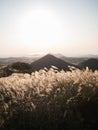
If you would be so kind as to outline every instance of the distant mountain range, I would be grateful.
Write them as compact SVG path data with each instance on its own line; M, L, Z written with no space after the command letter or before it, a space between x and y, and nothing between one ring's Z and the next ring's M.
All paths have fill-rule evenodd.
M98 59L98 55L84 55L77 57L67 57L61 54L56 54L55 56L65 61L66 62L76 65L77 65L82 62L86 61L86 60L94 58L94 59Z
M59 58L56 56L54 56L50 54L49 54L47 55L46 55L39 59L39 58L34 61L35 60L32 60L28 63L30 64L23 62L17 62L13 63L3 66L0 67L0 77L3 77L11 75L13 73L29 73L29 74L33 71L40 71L38 70L46 68L49 69L53 66L57 67L59 71L62 70L67 71L71 70L69 68L69 66L73 66L77 68L84 69L87 67L93 71L96 70L98 70L98 59L90 58L92 59L86 59L85 57L85 60L81 59L82 60L83 60L80 64L80 61L78 65L77 65L67 62L69 60L65 61L66 57L60 58ZM64 60L61 59L65 58L64 59ZM74 60L75 62L75 59Z
M0 58L0 66L5 65L11 64L17 62L23 62L31 64L33 62L43 57L44 56L46 55L44 54L40 54L42 55L37 54L33 54L29 56L28 55L25 57L12 57L4 58ZM67 57L61 54L54 54L54 56L58 58L63 60L64 61L72 64L77 65L85 60L87 60L91 58L93 58L98 59L98 55L84 55L77 57Z

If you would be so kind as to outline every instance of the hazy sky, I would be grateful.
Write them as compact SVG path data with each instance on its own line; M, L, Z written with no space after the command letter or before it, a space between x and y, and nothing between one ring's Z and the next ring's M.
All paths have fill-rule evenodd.
M37 53L61 53L67 56L81 55L90 54L98 54L98 0L0 0L0 57L9 56L25 56Z

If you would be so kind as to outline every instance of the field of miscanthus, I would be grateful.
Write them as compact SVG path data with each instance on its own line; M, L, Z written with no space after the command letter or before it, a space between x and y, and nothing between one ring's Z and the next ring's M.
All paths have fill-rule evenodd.
M32 73L31 75L27 74L17 74L15 73L8 77L2 78L0 78L0 130L98 130L98 120L97 122L98 116L98 71L93 72L87 68L87 69L82 71L77 69L72 70L68 72L60 71L59 73L56 69L56 68L52 68L49 70L40 70L38 73L37 71Z

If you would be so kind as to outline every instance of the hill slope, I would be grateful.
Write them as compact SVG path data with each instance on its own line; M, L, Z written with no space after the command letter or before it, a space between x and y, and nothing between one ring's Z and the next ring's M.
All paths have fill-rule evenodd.
M89 59L85 61L80 63L79 66L81 69L85 69L87 67L93 71L98 70L98 59L92 59L94 58L90 59Z
M32 68L30 64L22 62L15 62L15 63L8 65L0 67L0 77L5 77L11 75L13 73L31 73L32 72Z

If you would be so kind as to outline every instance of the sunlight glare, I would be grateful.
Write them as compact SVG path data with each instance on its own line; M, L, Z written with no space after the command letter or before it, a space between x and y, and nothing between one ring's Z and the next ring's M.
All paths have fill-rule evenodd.
M26 14L26 15L22 20L22 24L21 28L22 32L21 31L22 37L21 35L21 40L30 44L35 48L38 48L38 46L41 48L45 49L49 48L53 48L51 47L56 46L57 42L61 42L63 34L62 36L62 26L59 19L58 20L58 16L57 18L54 12L48 9L38 8L36 9L34 9Z

